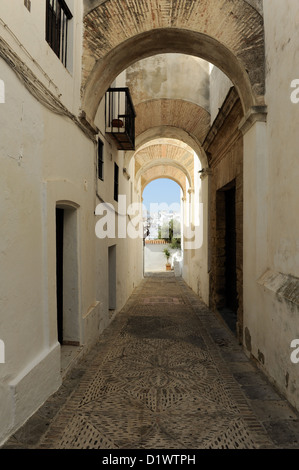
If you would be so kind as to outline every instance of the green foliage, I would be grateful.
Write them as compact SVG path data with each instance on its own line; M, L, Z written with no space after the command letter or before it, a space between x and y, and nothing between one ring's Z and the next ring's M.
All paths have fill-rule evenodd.
M164 254L167 260L167 263L171 255L170 250L169 252L168 248L165 248L163 251Z
M176 249L181 247L181 245L180 238L175 238L174 235L180 233L180 222L177 220L171 219L170 221L163 224L162 228L160 227L158 231L158 239L163 239L172 245L171 248L172 248Z
M181 240L177 238L172 238L170 247L173 249L180 249L181 247Z

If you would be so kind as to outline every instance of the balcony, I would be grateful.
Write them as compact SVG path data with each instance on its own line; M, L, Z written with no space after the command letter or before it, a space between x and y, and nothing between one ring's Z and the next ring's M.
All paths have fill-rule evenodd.
M109 88L105 97L105 109L106 133L110 135L116 142L118 150L135 150L135 122L136 114L130 93L128 88L124 87L125 88Z

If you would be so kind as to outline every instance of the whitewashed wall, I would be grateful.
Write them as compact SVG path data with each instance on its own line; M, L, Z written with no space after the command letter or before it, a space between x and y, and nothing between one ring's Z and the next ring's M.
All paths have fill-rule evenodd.
M299 176L298 153L298 127L299 105L291 102L291 81L299 78L297 65L299 60L298 37L299 6L297 0L264 0L265 33L266 47L266 104L268 108L267 125L259 123L251 128L244 138L245 145L244 168L245 187L244 196L245 203L244 214L244 311L245 343L249 351L258 361L263 369L294 406L299 407L299 364L294 364L291 360L291 341L299 336L298 306L299 302L299 259L298 252L299 242L298 205L299 197L298 180ZM255 147L258 151L250 151Z
M0 103L0 158L1 162L0 183L0 266L0 338L5 344L5 363L0 365L0 443L27 420L61 384L60 363L61 348L57 336L55 208L57 204L71 208L76 214L71 226L75 233L68 233L75 252L69 268L67 299L71 303L72 296L76 318L71 319L70 333L75 329L75 339L88 350L111 320L107 299L107 250L112 241L98 239L95 234L97 194L109 202L113 196L113 160L120 166L120 192L131 197L131 184L122 172L123 156L111 142L107 146L105 168L106 174L104 188L97 184L97 149L95 144L81 129L76 118L79 112L80 98L82 20L81 1L74 1L74 51L72 72L66 70L45 41L45 2L32 0L30 14L22 1L15 0L14 8L8 8L3 1L0 6L0 35L34 75L64 107L69 117L51 111L37 100L4 60L0 57L0 78L5 86L5 103ZM126 239L117 243L117 304L114 314L120 310L142 276L142 240L138 251L135 240ZM102 107L98 123L101 135L105 135Z

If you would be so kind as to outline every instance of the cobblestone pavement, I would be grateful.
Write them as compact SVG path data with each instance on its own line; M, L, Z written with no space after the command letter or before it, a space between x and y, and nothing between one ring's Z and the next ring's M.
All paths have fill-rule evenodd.
M95 348L79 362L66 377L61 387L20 430L6 442L3 449L224 449L299 448L299 416L268 382L264 376L246 356L233 335L220 318L211 312L180 278L165 274L146 278L135 291L122 311L103 334Z

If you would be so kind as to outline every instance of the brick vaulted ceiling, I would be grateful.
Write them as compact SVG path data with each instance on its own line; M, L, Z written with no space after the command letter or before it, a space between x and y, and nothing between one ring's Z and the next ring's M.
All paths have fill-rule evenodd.
M93 9L106 2L108 0L84 0L84 10L85 14L86 14L93 10ZM262 1L263 0L245 0L248 4L255 8L261 15L263 14Z
M140 103L135 106L137 116L136 123L136 137L146 132L149 128L167 126L175 128L179 128L183 130L201 144L206 136L210 125L210 114L201 107L189 102L182 100L173 100L162 99L158 100L153 100Z
M85 2L83 66L82 75L82 108L88 118L93 120L100 102L106 90L119 73L137 61L160 53L175 52L197 56L213 63L229 76L239 93L244 112L248 111L250 107L264 104L264 37L263 18L261 14L260 0L107 0L103 2L89 0Z
M143 146L135 154L135 175L137 182L141 179L141 183L142 191L147 184L153 180L159 178L169 178L177 182L181 187L184 193L186 192L186 182L188 181L189 187L194 187L194 152L190 147L180 142L173 139L157 139L157 140Z
M168 165L158 165L148 169L143 172L141 176L141 194L147 185L151 182L157 179L163 178L170 179L178 184L181 188L183 192L183 197L186 197L186 177L184 172L172 166Z
M180 140L190 146L199 157L203 165L207 165L202 147L203 142L210 128L210 85L209 64L201 59L189 56L177 54L164 54L139 61L125 71L126 85L130 90L136 113L136 148L139 149L144 143L160 137Z

